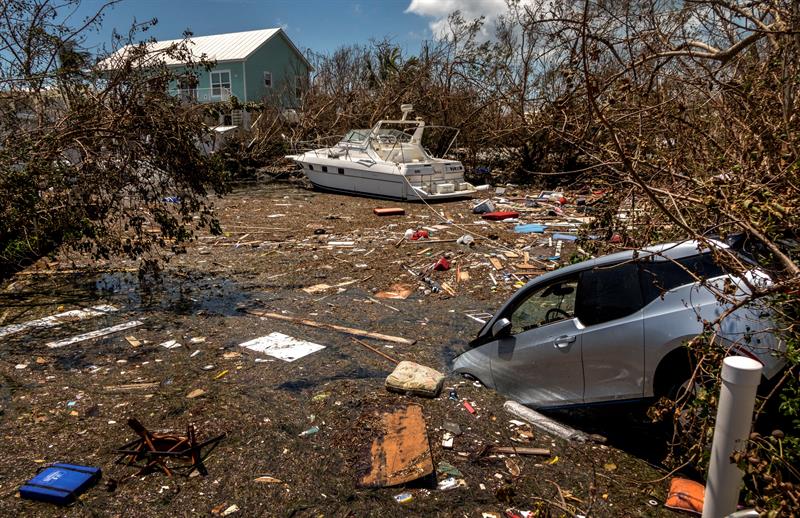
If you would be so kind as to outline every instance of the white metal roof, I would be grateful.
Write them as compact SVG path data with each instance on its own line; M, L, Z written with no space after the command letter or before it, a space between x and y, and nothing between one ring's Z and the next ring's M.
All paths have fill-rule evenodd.
M225 34L191 37L188 44L194 57L198 59L203 55L210 60L223 61L241 60L245 59L259 47L279 32L279 28L257 30ZM158 41L154 43L151 49L155 51L165 49L171 45L182 42L182 39ZM165 56L165 63L169 65L180 64L180 61Z
M210 60L217 61L238 61L246 59L261 46L283 30L279 28L271 28L258 30L205 36L193 36L188 40L187 44L194 58L199 59L203 56ZM148 44L148 50L156 52L167 49L171 45L182 42L182 39L176 39L153 42ZM161 60L168 65L181 65L182 61L163 54L158 54L157 59ZM291 48L295 50L302 60L310 67L310 64L287 36L286 40ZM124 55L128 47L125 47L117 51L116 55ZM110 61L110 57L103 61Z

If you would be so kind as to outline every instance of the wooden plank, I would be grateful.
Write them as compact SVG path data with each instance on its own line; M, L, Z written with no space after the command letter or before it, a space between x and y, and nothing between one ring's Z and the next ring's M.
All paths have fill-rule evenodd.
M374 208L373 213L378 216L386 216L405 215L405 211L403 208L395 207L389 208Z
M141 390L148 390L155 389L161 384L158 382L148 382L146 383L137 383L118 385L110 385L104 387L107 392L123 392Z
M374 348L368 344L356 338L351 338L351 340L360 345L390 361L395 364L399 363L399 360L395 359L388 355Z
M518 447L505 447L495 446L491 448L491 453L526 455L532 455L551 456L551 450L544 448Z
M78 335L70 338L58 341L50 342L46 344L48 348L57 348L87 340L101 337L139 326L144 323L141 321L136 320L117 325Z
M500 270L504 267L500 260L494 257L490 257L489 259L490 263L494 266L495 269Z
M41 329L59 326L66 323L83 320L104 314L117 311L116 307L109 305L99 305L92 308L72 310L45 317L27 322L0 327L0 338L29 329Z
M358 480L361 487L389 487L410 482L433 473L433 464L422 409L419 405L408 405L386 413L381 416L379 435L372 442L370 448L371 465L368 471Z
M306 319L274 313L255 310L245 310L246 313L261 317L287 321L317 328L328 329L347 334L363 337L371 338L407 345L413 345L416 341L400 337L367 331L349 327L325 323L321 323Z

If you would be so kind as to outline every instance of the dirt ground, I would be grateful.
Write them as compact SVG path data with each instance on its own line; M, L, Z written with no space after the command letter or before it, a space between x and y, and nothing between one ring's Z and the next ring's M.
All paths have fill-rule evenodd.
M662 504L670 478L646 454L651 431L632 410L605 410L582 421L612 439L608 444L565 442L538 431L527 446L550 448L551 456L477 456L484 444L509 446L517 428L503 409L503 396L449 373L442 394L434 400L386 392L383 382L394 364L340 333L254 316L242 308L274 312L408 338L414 346L366 339L374 347L395 358L412 360L448 373L450 361L481 326L465 312L491 312L538 269L515 268L528 244L531 262L554 255L545 234L514 234L512 223L476 224L472 199L428 206L314 192L286 183L243 187L216 203L225 237L199 236L198 241L170 257L161 283L141 286L133 262L97 263L78 257L60 258L57 264L44 262L0 286L0 327L71 310L111 303L118 311L48 329L29 329L0 338L0 426L0 514L7 516L170 516L215 515L248 516L480 516L512 508L535 511L534 516L671 516ZM434 465L445 460L462 472L467 487L438 491L434 476L403 487L360 489L356 483L368 459L374 415L404 403L417 403L423 407ZM179 431L193 422L201 440L226 432L226 436L206 460L207 476L136 475L137 469L116 464L114 450L136 437L126 423L133 416L150 429ZM20 499L17 488L41 467L55 461L102 467L103 479L73 506L65 508ZM322 345L326 348L289 363L238 346L274 331ZM136 319L142 325L107 336L51 349L46 343ZM433 264L445 253L451 258L450 271L428 273L435 282L449 286L437 293L411 275ZM380 300L374 296L397 282L415 289L406 300ZM450 451L441 447L444 421L458 423L463 430ZM432 242L402 240L405 230L429 227ZM403 206L405 216L377 217L373 207ZM523 212L522 222L540 221L546 206ZM470 248L453 242L467 230L477 239ZM565 241L560 260L566 263L575 248ZM398 504L394 496L408 491L412 501ZM272 484L255 480L266 475L280 480ZM159 345L171 339L181 345L170 349ZM463 399L475 406L474 416L463 407ZM502 268L490 264L490 254L496 254ZM327 242L353 242L351 246L331 246ZM319 432L300 436L314 425ZM518 199L524 191L505 193ZM103 272L82 271L89 265ZM139 341L136 348L125 337Z

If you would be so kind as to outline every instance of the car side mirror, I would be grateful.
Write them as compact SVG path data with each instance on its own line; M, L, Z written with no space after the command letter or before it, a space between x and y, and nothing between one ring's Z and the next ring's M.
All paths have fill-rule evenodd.
M505 337L510 335L512 325L510 321L506 318L499 318L492 326L492 336L495 338L500 338Z

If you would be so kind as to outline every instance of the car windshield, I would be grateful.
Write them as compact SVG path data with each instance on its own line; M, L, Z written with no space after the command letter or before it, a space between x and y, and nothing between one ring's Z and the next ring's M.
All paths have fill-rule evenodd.
M556 282L538 290L523 301L514 311L511 316L512 334L517 334L543 325L562 320L574 318L577 280L573 278Z

